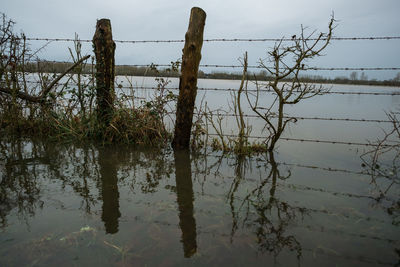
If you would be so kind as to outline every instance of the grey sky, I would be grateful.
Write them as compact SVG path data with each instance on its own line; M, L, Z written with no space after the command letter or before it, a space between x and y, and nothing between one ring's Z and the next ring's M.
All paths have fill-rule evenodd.
M278 38L299 33L301 24L308 26L311 30L326 31L330 16L333 11L338 22L334 34L339 37L368 36L400 36L400 0L279 0L231 0L227 1L211 0L149 0L145 1L129 0L97 1L71 0L67 1L49 0L2 0L1 12L17 22L16 29L21 29L28 37L73 38L76 31L81 39L92 39L97 18L111 18L114 39L126 40L183 39L186 31L191 7L196 6L201 7L207 14L204 38ZM400 67L400 54L399 50L400 40L389 41L333 41L325 52L325 56L312 61L309 65L323 67ZM182 43L172 44L117 44L116 59L117 64L167 63L181 58ZM237 59L248 50L250 64L256 65L258 60L265 57L267 49L274 45L266 41L266 43L204 43L202 64L238 64ZM41 58L51 60L69 60L67 46L72 47L72 43L63 43L53 42L40 54ZM395 76L396 71L376 72L366 72L369 78L390 79ZM329 76L349 75L349 72L319 72L318 74ZM91 44L84 44L85 53L91 53ZM41 42L31 42L33 48L40 46Z

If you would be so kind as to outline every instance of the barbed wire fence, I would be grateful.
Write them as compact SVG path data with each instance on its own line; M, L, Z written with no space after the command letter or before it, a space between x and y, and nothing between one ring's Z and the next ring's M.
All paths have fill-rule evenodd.
M309 70L316 71L383 71L396 70L400 70L400 67L305 67L301 70L306 71L311 71ZM117 66L128 67L143 67L148 68L153 66L156 67L170 67L172 64L160 63L151 63L149 64L123 64ZM208 64L200 64L199 67L208 68L230 68L234 69L237 68L241 69L244 67L240 65L230 65ZM73 64L73 62L67 61L44 60L39 60L44 63L51 63L58 64L56 63L67 64ZM250 65L246 68L253 69L264 69L264 66ZM279 68L282 70L285 68ZM37 60L30 60L33 61Z
M293 38L215 38L211 39L204 39L203 42L268 42L293 41ZM400 40L400 36L370 36L368 37L333 37L329 39L339 41L348 41L385 40ZM114 40L114 42L119 43L129 43L133 44L144 43L183 43L186 41L183 39L177 39L173 40ZM66 38L46 38L30 37L26 37L26 40L31 41L44 41L51 42L49 41L66 42L71 42L76 41L76 39ZM324 38L305 38L306 41L327 40ZM92 42L92 39L80 39L79 42Z
M389 120L366 118L350 118L308 116L286 116L283 118L293 118L297 120L334 121L346 122L369 123L393 123ZM400 70L400 67L305 67L301 70L308 71L393 71ZM214 39L204 39L203 42L230 42L289 42L294 40L290 38L216 38ZM313 139L280 137L281 140L299 142L306 142L332 144L339 145L362 146L373 147L377 145L370 143L339 141ZM400 95L400 91L384 92L348 91L329 90L325 94L336 95L357 95L380 96L396 96ZM400 36L371 36L367 37L332 37L331 40L338 41L372 41L383 40L387 41L394 40L400 40ZM184 39L168 40L113 40L117 43L128 44L150 44L185 43ZM88 39L54 38L48 38L26 37L27 41L65 42L81 42L90 43L93 41ZM209 64L200 64L200 68L221 68L242 69L243 65ZM120 89L149 90L158 90L160 87L152 86L124 86L120 83L116 83L116 87ZM168 68L172 64L156 63L149 64L139 64L119 65L126 67L142 67L146 68L155 67L163 67ZM200 87L196 90L203 91L238 92L237 88L212 88ZM247 89L248 92L257 92L275 93L272 89L263 88L259 89ZM217 115L223 117L234 117L238 115L227 112L222 113L211 113L208 115ZM52 63L73 64L73 62L65 61L41 60L41 62ZM259 118L259 115L247 114L243 114L243 117L250 118ZM250 65L248 69L262 69L266 66ZM248 138L259 139L265 139L265 136L248 136ZM166 87L165 90L179 90L179 87ZM236 135L223 134L224 137L232 138L237 137ZM318 40L315 38L310 38L305 41L312 41ZM217 136L220 134L209 133L210 136ZM201 113L195 113L195 115L205 115ZM168 113L173 115L173 111ZM35 83L33 80L29 82Z

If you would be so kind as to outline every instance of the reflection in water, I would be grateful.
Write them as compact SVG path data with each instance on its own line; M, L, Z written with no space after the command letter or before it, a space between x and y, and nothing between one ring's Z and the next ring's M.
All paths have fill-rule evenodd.
M67 145L30 141L0 141L0 248L0 266L55 265L110 266L119 261L120 265L178 265L195 264L261 266L277 263L282 266L323 266L329 261L341 266L396 265L399 261L398 223L399 219L399 190L397 171L392 174L396 177L376 176L372 181L368 175L331 172L324 169L303 168L299 165L276 162L273 154L255 159L204 154L192 156L186 151L176 151L173 158L169 150L164 151L125 147L99 147L91 145ZM196 221L194 215L194 195L196 195ZM380 164L379 171L383 171L384 165ZM175 171L176 181L171 179ZM119 218L124 214L124 222ZM101 210L101 217L96 215Z
M274 158L273 152L269 152L268 163L266 167L270 169L264 173L268 173L267 177L261 179L260 184L246 195L238 207L235 207L236 194L245 175L246 166L246 162L244 158L238 157L236 162L235 171L236 176L229 194L233 224L231 235L231 241L237 229L240 211L241 207L247 207L243 220L243 225L251 226L256 234L259 251L271 253L276 257L286 248L297 253L297 258L300 259L302 254L302 249L301 245L294 235L290 235L286 234L287 229L291 223L295 221L300 212L302 216L305 211L302 209L292 207L286 202L280 199L276 196L277 180L287 180L291 176L291 172L288 170L286 176L282 175ZM269 183L270 187L268 192L264 189Z
M256 210L259 217L255 222L258 224L256 232L260 249L267 252L272 252L276 257L284 248L288 248L292 251L297 251L297 258L300 258L302 254L302 249L301 245L297 240L295 236L286 234L286 230L291 222L295 220L296 216L300 213L303 215L303 210L292 207L286 202L279 199L276 195L277 180L287 180L291 175L290 170L286 176L281 175L280 171L274 157L273 152L269 152L269 162L271 169L268 177L265 181L270 180L271 186L269 193L269 198L264 199L260 193L265 184L263 184L252 193L257 192L258 198L257 196L258 202L252 203L253 206ZM271 219L271 215L274 211L276 215L276 218Z
M400 209L399 192L395 185L399 184L400 178L399 174L400 172L400 122L395 113L389 113L387 117L391 120L393 129L388 132L385 132L385 137L377 142L378 145L374 147L370 150L365 152L360 156L365 172L369 174L371 178L370 184L373 185L372 192L372 197L376 202L374 205L383 209L393 218L392 223L394 225L400 226Z
M33 146L32 151L25 153L24 142L16 141L7 142L1 141L0 146L1 147L0 154L0 184L0 228L7 227L7 217L12 210L16 209L20 218L24 218L27 222L26 218L35 214L37 208L43 206L43 202L40 199L40 187L37 181L37 174L34 167L29 166L44 160L45 159L35 154L36 146Z
M231 239L231 243L233 242L235 233L238 229L238 225L239 215L235 208L235 194L237 190L245 175L245 171L247 166L248 168L246 157L242 155L238 155L236 159L235 166L235 178L230 188L228 195L230 202L229 201L231 211L232 219Z
M115 156L115 149L110 149L110 147L99 148L98 163L100 168L101 192L101 197L103 201L102 210L102 215L101 217L104 223L106 232L107 233L113 234L118 232L118 220L121 215L119 208L119 198L117 170L116 162L114 158Z
M195 254L197 249L196 236L196 224L195 219L193 215L193 204L194 198L192 181L191 172L191 167L190 156L189 151L183 150L174 151L175 164L176 172L176 178L177 200L179 208L179 224L182 231L182 240L184 252L184 257L190 257Z

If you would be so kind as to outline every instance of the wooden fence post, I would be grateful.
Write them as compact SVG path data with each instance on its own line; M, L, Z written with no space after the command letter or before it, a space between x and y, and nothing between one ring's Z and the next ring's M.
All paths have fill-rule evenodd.
M172 145L174 149L178 149L189 148L190 139L194 107L197 91L197 80L199 64L201 59L201 51L203 40L203 33L205 24L206 14L201 8L193 7L191 12L188 30L185 36L185 43L183 51L181 73L179 85L179 95L177 105L175 131Z
M109 19L101 19L97 21L96 30L93 39L93 43L96 60L96 69L97 105L97 118L100 123L107 125L109 124L112 116L115 91L114 93L115 62L114 55L116 46L112 38L111 23Z

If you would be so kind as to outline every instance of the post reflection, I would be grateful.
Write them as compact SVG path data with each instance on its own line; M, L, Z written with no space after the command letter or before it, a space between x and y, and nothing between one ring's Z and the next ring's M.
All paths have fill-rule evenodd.
M106 233L113 234L118 232L119 222L119 218L121 215L119 208L119 193L118 186L117 167L113 156L114 152L109 147L99 148L98 160L100 177L101 185L101 197L103 201L102 210L102 215L101 217L105 227Z
M196 233L196 224L195 219L193 213L193 203L194 199L193 188L191 173L191 167L190 156L189 151L183 150L174 151L175 166L176 174L176 179L177 199L179 210L179 224L182 232L182 236L181 241L183 243L184 257L190 257L197 252Z

